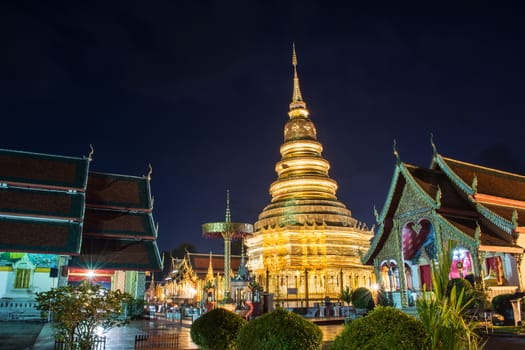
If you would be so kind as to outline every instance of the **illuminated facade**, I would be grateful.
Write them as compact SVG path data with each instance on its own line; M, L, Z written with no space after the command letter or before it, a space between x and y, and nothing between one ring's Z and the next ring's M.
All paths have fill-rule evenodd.
M294 78L293 95L289 113L289 120L284 127L284 142L280 148L281 158L274 167L278 177L270 186L271 203L265 207L254 226L254 234L246 238L247 253L249 260L248 267L258 283L264 286L266 291L273 293L275 299L291 303L305 301L306 307L311 300L322 300L327 296L335 299L346 285L352 288L360 286L370 287L374 280L372 268L362 265L359 254L367 251L373 232L351 216L351 212L336 198L337 183L329 177L330 163L322 157L323 147L317 139L316 130L302 97L296 68L297 62L294 48L292 63L294 67Z
M453 252L450 278L465 278L473 283L479 283L488 289L489 297L522 290L525 281L522 274L524 267L523 255L525 243L525 176L514 174L460 161L440 155L433 144L434 152L430 169L401 162L398 154L390 189L382 212L377 214L378 230L364 259L367 264L373 264L378 276L378 283L392 295L397 307L414 305L416 294L431 286L431 265L444 250L450 240L456 242L456 248Z

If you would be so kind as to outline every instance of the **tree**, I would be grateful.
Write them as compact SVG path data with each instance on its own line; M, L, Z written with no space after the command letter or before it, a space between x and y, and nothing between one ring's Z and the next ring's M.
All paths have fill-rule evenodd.
M178 258L183 259L186 254L186 252L196 252L196 249L194 245L190 243L183 243L178 246L178 247L173 249L171 252L171 256L175 258Z
M63 341L67 349L90 349L98 326L105 331L117 326L127 323L126 319L121 317L124 304L129 302L133 299L128 293L124 293L119 290L110 291L98 285L92 285L85 281L77 286L64 286L52 289L49 291L37 293L36 298L38 304L37 308L42 311L42 315L47 318L48 314L52 316L55 339Z

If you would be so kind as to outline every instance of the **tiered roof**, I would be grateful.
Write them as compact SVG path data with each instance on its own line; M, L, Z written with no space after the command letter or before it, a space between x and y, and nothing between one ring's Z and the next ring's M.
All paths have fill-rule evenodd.
M90 172L88 180L86 195L86 204L81 255L72 259L70 266L103 269L113 268L118 269L150 270L152 266L161 267L160 257L156 243L157 234L152 215L152 199L150 194L149 177L138 177Z
M61 254L75 256L69 266L85 268L109 269L160 270L160 258L156 243L157 233L153 223L149 177L137 177L89 172L90 157L77 158L8 150L0 150L0 250L36 253Z
M8 150L0 150L0 250L39 253L53 253L74 255L80 253L81 239L81 229L84 211L85 193L90 158L76 158Z

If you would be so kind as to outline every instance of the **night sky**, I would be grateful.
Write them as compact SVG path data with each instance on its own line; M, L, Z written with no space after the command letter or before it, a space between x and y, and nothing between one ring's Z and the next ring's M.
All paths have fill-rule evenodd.
M292 92L291 46L296 43L301 90L331 167L330 174L339 184L338 196L359 220L373 226L373 206L382 209L394 170L393 139L403 161L423 166L431 163L430 132L441 155L525 174L525 148L523 144L525 105L525 22L521 8L486 7L478 1L434 2L441 7L419 7L390 1L390 9L380 2L288 1L125 1L3 1L0 5L0 82L1 148L80 157L88 155L90 143L96 149L90 170L139 176L147 174L149 162L153 167L151 187L155 198L154 219L159 222L159 249L168 251L186 241L195 245L199 251L222 253L222 242L201 239L201 223L224 220L226 189L230 189L232 220L253 223L270 199L268 188L276 178L275 169Z

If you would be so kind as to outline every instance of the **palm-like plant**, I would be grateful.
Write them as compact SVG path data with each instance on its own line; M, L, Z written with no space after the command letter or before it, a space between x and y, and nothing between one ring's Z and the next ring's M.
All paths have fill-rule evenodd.
M431 264L431 273L432 279L433 295L429 296L425 292L418 300L416 305L419 317L423 324L426 330L428 338L428 350L475 350L483 348L479 337L475 332L476 323L468 321L464 318L465 309L470 305L472 299L466 300L463 289L457 294L455 284L448 294L447 289L449 282L449 273L452 262L452 258L451 253L455 246L455 242L449 241L448 247L443 254L438 257L438 264L437 268Z
M347 303L347 306L349 306L352 299L353 292L354 291L347 286L340 292L339 299Z

